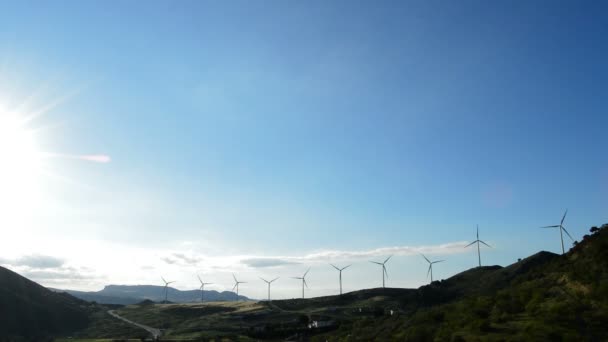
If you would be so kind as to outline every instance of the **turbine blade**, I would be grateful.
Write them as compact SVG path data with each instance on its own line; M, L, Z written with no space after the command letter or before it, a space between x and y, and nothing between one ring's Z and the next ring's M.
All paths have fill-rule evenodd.
M431 263L431 262L425 255L421 253L421 257L422 255L423 257L427 262Z
M234 273L232 273L233 277L233 279L236 281L234 282L238 282L237 278L235 277Z
M304 273L303 277L305 277L309 272L311 268L309 267L307 271Z
M200 283L202 284L203 282L199 275L197 275L197 279L198 278Z
M479 227L477 223L477 227L476 234L478 240L479 238Z
M268 283L268 281L261 277L259 277L260 279L267 283Z
M480 240L479 242L485 245L490 248L492 248L492 247L483 241Z
M465 248L466 248L476 243L477 243L478 240L474 241L464 247Z
M338 267L330 263L330 265L336 269L336 270L340 270Z
M564 214L560 223L560 225L563 225L563 223L567 214L568 210L567 208Z
M233 287L232 290L233 292L235 290L238 284L237 282Z
M432 268L432 264L430 264L428 269L427 272L427 279L429 276Z
M440 260L432 262L432 264L436 263L445 262L445 260Z
M390 255L383 263L384 264L388 262L392 257L394 255Z
M572 237L564 227L562 225L561 229L563 229L563 231L569 236L567 237L571 237L570 238L573 242L574 240Z
M561 226L559 225L551 225L553 226L549 226L539 227L542 228L558 228Z
M352 266L352 264L347 266L343 268L340 270L344 270L350 267L351 266Z
M383 264L383 270L387 278L389 278L389 276L386 268Z
M279 279L281 277L278 277L274 279L269 282L271 283Z
M384 265L382 263L373 261L369 261L372 263L380 265Z
M161 280L162 279L164 283L166 283L166 279L165 281L164 277L161 276Z
M308 288L310 287L308 286L306 281L303 277L303 282L307 289Z

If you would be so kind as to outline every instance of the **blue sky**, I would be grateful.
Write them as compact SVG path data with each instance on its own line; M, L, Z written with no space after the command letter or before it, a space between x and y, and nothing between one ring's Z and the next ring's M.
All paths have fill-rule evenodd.
M472 240L478 223L484 240L496 247L484 255L487 263L505 265L540 250L560 251L558 231L541 231L538 226L558 223L565 208L571 209L565 225L577 240L592 226L608 222L608 168L606 135L608 90L607 5L601 2L516 1L512 2L461 1L379 2L328 1L58 2L4 2L0 18L0 95L8 109L25 102L34 109L58 102L30 123L41 151L74 155L107 154L113 161L101 164L62 158L52 159L46 166L54 176L37 178L39 199L35 208L25 206L28 220L12 217L12 243L5 248L4 263L46 284L95 289L105 284L155 282L160 273L173 275L184 289L194 285L193 270L228 282L232 270L248 276L299 273L311 254L333 251L370 251L395 246L428 247L433 256L452 259L434 270L436 277L446 277L475 265L475 254L440 245ZM392 261L393 286L418 286L424 282L425 266L419 256L403 254ZM332 293L326 259L314 257L316 294ZM42 270L15 261L41 254L64 261L58 269ZM378 286L364 278L375 266L346 253L338 261L359 263L359 287ZM242 261L248 258L277 257L302 263L259 268ZM134 255L143 256L128 269L117 270L115 264ZM175 253L188 255L193 263L175 263ZM114 250L115 262L108 261L107 250ZM78 248L95 252L85 259ZM383 260L382 251L369 254ZM290 297L290 288L279 295Z

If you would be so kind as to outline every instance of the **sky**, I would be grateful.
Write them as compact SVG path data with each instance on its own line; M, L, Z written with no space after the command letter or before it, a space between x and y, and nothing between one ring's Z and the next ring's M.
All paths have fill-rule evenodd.
M0 166L0 264L48 287L96 291L109 284L159 284L163 275L179 289L196 289L198 273L218 291L232 289L232 272L242 281L241 295L263 299L267 286L257 277L281 277L273 286L273 295L285 299L300 296L300 283L291 277L300 276L309 268L307 297L338 293L338 273L329 264L354 265L343 273L345 291L381 286L380 268L369 260L381 261L394 254L387 264L389 287L417 287L428 282L426 261L419 254L447 261L434 265L434 279L443 279L477 265L476 249L463 247L474 239L478 224L481 238L494 248L482 248L482 264L504 266L542 250L562 252L558 230L538 227L558 224L567 208L566 229L578 241L592 227L608 222L608 145L606 138L608 93L608 3L600 1L178 1L2 1L0 15Z

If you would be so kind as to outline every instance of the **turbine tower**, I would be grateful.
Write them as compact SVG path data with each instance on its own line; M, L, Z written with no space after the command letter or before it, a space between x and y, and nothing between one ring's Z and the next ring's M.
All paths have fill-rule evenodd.
M574 241L574 240L570 235L564 227L563 224L568 211L567 208L563 216L559 225L555 225L542 227L540 228L559 228L560 232L561 245L562 249L562 254L566 253L565 252L564 244L563 239L563 235L562 231L566 233L571 240Z
M201 295L201 303L205 302L204 301L204 289L205 285L210 285L213 283L207 283L203 282L203 280L197 275L198 278L201 285L200 287Z
M307 271L306 271L302 277L292 277L293 279L297 279L302 280L302 297L304 300L305 296L305 285L307 289L308 287L308 286L305 278L309 271L310 271L310 266Z
M238 303L239 297L239 284L243 283L247 283L246 282L242 282L238 281L234 274L234 273L232 274L235 282L235 284L232 290L234 291L236 288L236 300Z
M339 277L340 291L340 295L342 295L342 271L353 265L349 265L342 268L338 268L338 267L332 264L329 264L337 270L339 271Z
M492 247L483 241L479 239L479 229L477 224L477 239L466 246L464 247L466 248L476 243L477 243L478 255L479 267L481 267L480 248L480 243L485 245L488 247L492 248Z
M427 278L428 278L430 272L431 282L432 283L433 281L433 273L432 268L433 264L441 262L444 262L445 260L430 261L427 257L422 254L421 254L425 260L429 263L429 267L427 273Z
M172 283L175 283L175 281L171 281L167 282L161 275L161 278L165 285L164 286L163 290L165 297L165 303L167 302L168 292L168 285Z
M385 265L392 257L394 255L391 255L383 262L382 263L374 261L369 261L372 263L378 264L378 265L382 266L382 287L385 288L385 275L387 279L388 278L388 274Z
M272 282L273 282L280 278L278 277L274 279L269 281L261 277L260 278L260 279L267 283L268 289L268 300L270 303L270 287Z

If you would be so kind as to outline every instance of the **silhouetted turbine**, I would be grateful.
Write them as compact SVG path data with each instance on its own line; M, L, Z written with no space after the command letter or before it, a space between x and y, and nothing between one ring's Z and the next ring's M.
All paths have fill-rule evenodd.
M270 286L272 282L273 282L280 278L278 277L270 281L263 279L265 278L260 277L260 279L267 283L268 287L268 301L270 301Z
M238 303L239 297L239 284L243 283L247 283L246 282L242 282L238 281L234 274L234 273L232 274L235 282L235 284L232 290L234 291L236 288L236 300Z
M175 283L175 281L171 281L167 282L161 275L161 278L165 284L163 289L165 296L165 302L167 302L168 292L168 285L172 283Z
M302 280L302 298L305 298L305 285L307 289L308 287L308 286L305 279L306 276L310 270L310 266L307 271L306 271L302 277L292 277L293 279L297 279Z
M562 231L566 233L571 239L573 242L574 240L567 231L563 225L563 223L567 214L568 211L567 208L563 216L559 225L555 225L542 227L540 228L559 228L560 232L561 245L562 249L562 254L566 253L565 252L564 244L563 239L563 235Z
M477 243L479 267L481 267L480 248L480 243L485 245L488 247L492 248L492 247L483 241L479 239L479 229L477 224L477 239L466 246L464 247L466 248L476 243Z
M429 275L430 272L431 282L432 283L433 281L433 277L432 268L433 264L441 262L443 262L446 260L431 261L425 256L422 254L421 254L425 260L429 263L429 267L427 273L427 279Z
M342 271L353 265L349 265L342 268L338 268L338 267L332 264L329 264L337 270L339 271L339 277L340 291L340 295L342 295Z
M197 275L198 278L201 284L200 288L201 292L201 302L204 302L204 286L206 285L210 285L213 283L207 283L203 282L203 280Z
M394 255L390 255L383 263L372 261L369 262L377 264L381 266L382 266L382 287L385 288L385 275L387 279L388 278L388 274L385 265L392 257Z

